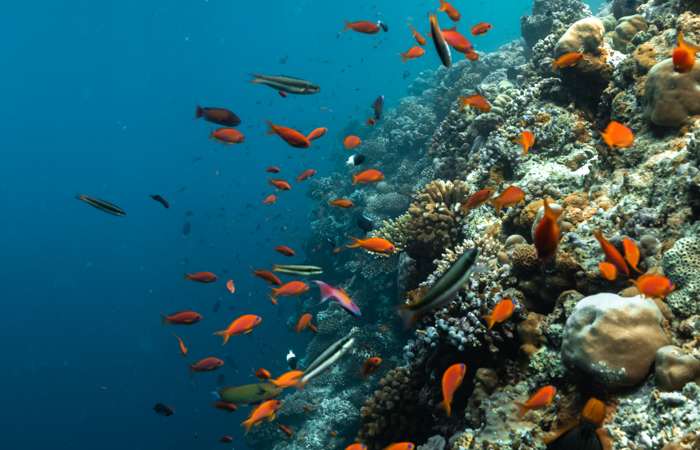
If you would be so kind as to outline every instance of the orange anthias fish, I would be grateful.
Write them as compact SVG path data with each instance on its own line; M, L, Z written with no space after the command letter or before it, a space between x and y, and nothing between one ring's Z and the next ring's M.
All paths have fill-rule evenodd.
M304 329L310 324L312 317L312 315L308 313L301 315L297 325L298 326L290 327L297 330L297 335L299 335L300 331Z
M291 189L291 187L285 180L281 179L272 179L269 177L267 177L269 181L268 186L271 185L275 186L275 188L283 191L287 191Z
M393 253L396 249L394 245L390 242L384 239L378 238L357 239L356 237L348 236L349 239L353 240L353 244L346 246L350 248L360 247L368 251L377 253L388 254Z
M288 428L280 424L276 424L279 429L283 432L284 432L287 437L292 438L293 436L293 432Z
M500 323L510 318L515 308L515 302L511 299L506 299L500 301L494 308L491 314L482 316L482 319L485 319L487 323L487 329L491 329L495 323Z
M368 118L368 120L363 122L364 123L369 127L371 125L376 125L376 121L372 118Z
M298 176L300 177L294 177L294 178L297 182L297 184L302 181L304 181L316 174L316 170L314 169L307 169Z
M438 11L445 11L449 18L456 22L460 20L461 16L457 9L449 3L444 1L445 0L440 0L440 8L438 8Z
M568 53L561 56L556 60L549 58L552 62L552 73L558 68L567 67L573 66L577 64L583 59L584 55L583 53Z
M454 24L454 26L448 29L442 29L440 30L444 40L451 47L458 52L465 54L469 52L473 52L473 46L467 38L457 31L458 26ZM427 37L433 38L432 34L428 32Z
M251 269L253 272L253 276L257 276L265 281L269 284L278 286L282 286L281 280L275 275L271 272L266 270L256 270L251 267Z
M318 333L318 329L314 326L315 325L309 324L309 328L310 328L312 332L317 333Z
M209 283L217 281L217 276L212 273L208 272L201 272L193 274L188 274L184 271L185 277L183 280L189 280L202 283Z
M337 200L329 201L329 203L331 208L335 206L336 207L344 209L348 209L354 206L354 203L348 200L344 199L335 199Z
M232 280L229 280L226 285L228 289L232 295L235 291L235 287L234 284Z
M278 91L278 93L281 97L285 98L287 97L287 93L283 91Z
M267 293L267 294L271 301L275 306L278 304L276 298L274 297L269 293Z
M355 444L353 444L347 447L345 450L366 450L366 446L365 444L357 443Z
M291 257L295 255L294 251L288 247L284 246L277 246L273 249L277 252L285 256Z
M414 46L406 52L404 53L398 53L398 55L402 57L402 64L406 62L406 61L410 59L411 60L418 58L424 55L426 51L422 48L417 46Z
M548 260L554 257L558 249L559 237L559 227L556 222L557 218L561 215L563 209L554 210L550 207L546 197L544 197L544 215L537 226L534 236L534 245L538 252L539 259L544 260Z
M613 264L606 262L602 262L598 264L598 268L605 279L612 280L616 280L618 273L617 267Z
M544 444L555 443L550 448L568 449L575 448L596 448L606 450L612 449L614 443L612 438L607 430L601 427L606 415L606 408L605 404L594 398L590 398L586 404L581 414L580 420L567 423L556 431L552 436L543 438Z
M532 146L535 142L535 138L533 133L529 131L521 131L521 138L515 139L512 142L519 144L523 150L521 157L525 157L528 151Z
M556 393L556 388L550 385L540 389L528 399L525 403L517 402L513 402L519 409L519 419L523 417L529 410L539 410L550 405Z
M221 410L226 411L227 415L237 410L237 406L233 404L225 402L220 400L215 403L210 403L214 406L215 410L217 409Z
M518 203L525 203L524 196L524 191L516 186L511 185L504 190L498 197L494 198L489 198L488 200L495 209L496 211L496 215L499 215L501 208L508 208Z
M696 46L683 39L683 32L681 31L678 36L678 46L674 50L672 57L675 72L683 74L690 72L695 67L695 54L700 50L700 46Z
M312 412L312 409L309 407L302 407L302 411L303 410L307 412Z
M667 278L661 276L649 274L644 274L636 280L630 279L629 281L633 283L644 297L658 297L665 298L666 295L672 292L675 288L675 283Z
M611 263L616 267L618 272L625 277L629 276L629 271L628 267L619 251L603 237L602 230L602 226L598 230L593 231L594 237L599 241L601 248L607 259Z
M427 42L425 38L418 32L414 29L413 25L409 23L410 24L406 24L411 28L413 35L413 36L418 44L422 46L425 46Z
M246 139L244 135L236 129L232 128L219 128L215 131L211 126L211 133L208 139L215 139L215 142L220 143L227 145L233 145L244 142Z
M347 26L340 31L346 31L351 29L354 31L366 34L376 34L381 30L380 26L372 22L366 21L348 22L350 21L343 20Z
M624 257L631 267L637 272L641 272L637 267L639 260L640 255L639 250L636 244L632 239L628 238L624 238L623 241Z
M463 380L466 370L466 364L454 364L445 371L442 381L442 388L444 400L437 405L436 409L443 409L446 411L447 417L450 417L451 411L451 404L454 393L461 384Z
M355 373L363 376L365 382L367 381L367 377L375 373L379 368L382 362L381 358L374 357L367 358L363 364L363 369Z
M634 141L634 137L631 129L613 120L606 128L605 132L599 132L608 146L613 150L617 147L628 148L632 146Z
M279 137L291 146L297 148L309 148L311 144L309 140L303 135L297 131L290 128L275 125L269 120L264 119L268 124L269 128L267 132L263 133L265 135L277 134Z
M270 372L263 368L259 368L256 372L253 367L252 370L256 377L260 380L265 381L270 380L271 376Z
M309 289L309 285L301 281L291 281L278 288L271 288L274 293L273 297L282 296L296 296L300 295L305 292Z
M478 23L478 24L471 28L471 32L472 36L482 36L486 34L487 32L493 28L493 25L486 23Z
M359 182L360 183L373 183L381 181L385 176L383 173L377 170L370 169L362 172L356 175L351 173L353 180L352 186Z
M404 442L400 443L395 443L388 446L383 450L415 450L415 445L409 442Z
M470 196L466 204L460 206L460 209L464 210L466 216L472 208L478 207L484 204L490 197L493 191L489 189L484 189L478 191Z
M189 311L181 311L172 314L169 316L162 313L158 313L163 317L163 322L159 325L164 325L170 323L173 325L190 325L194 324L198 322L202 319L201 315L195 312Z
M274 166L271 166L266 169L266 172L273 173L279 173L280 171L280 169Z
M229 436L224 436L219 439L220 444L221 443L229 443L233 442L233 438Z
M303 374L303 371L291 371L282 375L278 378L269 380L271 382L282 388L290 387L296 385L299 380Z
M470 51L466 51L463 53L465 57L471 61L476 61L479 59L479 55L474 51L472 50L468 50Z
M459 111L463 110L465 107L469 106L473 108L479 109L482 113L486 113L490 112L491 108L489 103L485 99L481 94L475 94L468 97L456 96L460 99L461 103Z
M252 425L258 426L266 417L271 422L275 417L276 412L282 406L282 402L278 400L268 400L252 411L251 412L248 420L244 421L241 425L246 427L246 436Z
M183 356L187 357L187 351L189 347L185 347L185 346L182 340L174 333L171 333L175 336L179 343L180 350Z
M336 435L337 437L337 431L333 430L334 431L330 431L330 434L335 437Z
M272 194L271 193L263 202L264 204L269 205L275 203L278 198L276 195Z
M223 361L219 359L210 357L201 360L194 364L187 364L190 368L190 374L197 372L202 372L213 371L223 366Z
M229 338L236 335L248 333L261 323L262 319L258 316L247 314L249 315L244 315L234 320L226 330L215 332L214 335L221 335L223 339L222 345L225 345Z
M319 138L326 134L328 128L324 127L320 127L312 131L307 137L308 140L311 141Z
M343 140L346 149L350 149L355 148L361 145L362 141L359 137L350 135L352 136L350 136L346 137L344 141Z

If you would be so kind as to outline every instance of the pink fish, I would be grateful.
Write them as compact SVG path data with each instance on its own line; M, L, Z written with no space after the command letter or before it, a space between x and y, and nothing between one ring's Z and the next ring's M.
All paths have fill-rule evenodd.
M359 317L361 314L360 310L348 296L344 289L334 288L321 281L315 280L311 280L320 287L322 297L319 305L323 303L330 298L333 298L333 301L345 309L348 313L354 317Z

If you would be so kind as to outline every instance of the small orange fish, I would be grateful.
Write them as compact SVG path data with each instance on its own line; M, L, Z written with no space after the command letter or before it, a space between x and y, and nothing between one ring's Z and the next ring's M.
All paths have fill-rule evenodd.
M446 411L447 417L450 417L451 411L451 404L454 393L461 384L463 380L466 370L466 365L458 363L451 366L444 373L442 381L442 388L444 400L437 405L436 409L443 409Z
M353 444L347 447L345 450L366 450L366 446L365 444L357 443L355 444Z
M163 322L159 325L164 325L170 323L173 325L191 325L200 321L203 317L199 314L191 311L180 311L173 314L169 316L162 313L158 313L163 317Z
M300 177L294 177L294 178L297 182L298 185L300 181L304 181L316 174L316 170L314 169L307 169L298 176Z
M285 256L290 257L294 256L296 254L293 250L288 247L284 246L277 246L273 249L277 252Z
M418 58L424 55L426 51L422 48L417 46L414 46L406 52L404 53L398 53L398 55L402 57L402 64L406 62L406 61L410 59L411 60Z
M179 347L182 354L182 355L186 357L187 355L187 351L189 347L185 347L183 341L173 332L172 334L176 337L179 343Z
M220 400L215 403L210 403L214 406L215 410L217 409L222 410L227 412L227 415L237 410L237 406L233 404L225 402Z
M380 327L380 331L382 332L386 332L388 328L386 325L384 325Z
M376 121L374 119L370 118L367 119L369 120L362 122L364 123L369 127L371 125L376 125Z
M275 275L271 272L266 270L256 270L251 267L251 269L253 272L253 276L257 276L265 281L269 284L278 286L282 286L281 280Z
M494 198L489 198L488 200L496 210L496 215L499 215L501 208L508 208L518 203L525 203L524 196L524 191L521 189L512 185L504 190L498 197Z
M260 380L265 381L270 380L271 376L270 372L263 368L259 368L256 372L253 367L252 370L256 377Z
M229 280L226 285L228 289L232 295L235 291L235 287L234 284L232 280Z
M279 387L284 388L296 385L299 380L303 374L303 371L291 371L282 375L278 378L269 380L270 382L275 384Z
M455 7L450 3L443 1L445 0L440 0L440 8L438 8L438 11L445 11L449 18L456 22L460 20L461 16Z
M271 288L274 293L273 297L282 296L296 296L300 295L305 292L309 289L309 285L301 281L291 281L278 288Z
M602 226L598 230L593 230L593 235L599 242L602 250L606 257L607 261L611 263L616 267L618 272L625 277L629 276L629 270L622 256L617 249L604 238L602 232Z
M419 33L414 29L413 25L409 23L410 24L406 24L411 28L413 35L413 36L418 44L422 46L425 46L427 42L425 38Z
M700 46L696 46L683 39L683 32L681 31L678 36L678 46L674 50L672 57L675 72L683 74L690 72L695 67L695 54L700 50Z
M583 53L568 53L561 56L556 60L549 58L552 63L552 73L558 68L563 67L568 67L573 66L577 64L583 59L584 55Z
M381 358L375 357L370 357L365 360L362 370L355 373L362 375L366 383L367 377L375 373L379 368L382 362Z
M302 407L302 410L309 412L312 412L312 409L309 407Z
M628 148L632 146L634 141L634 137L631 129L613 120L606 128L605 132L599 132L608 146L613 150L617 147Z
M483 23L478 23L478 24L474 26L471 28L471 32L472 36L482 36L486 34L487 32L493 28L493 24Z
M215 131L211 126L211 133L208 139L215 139L215 142L220 143L227 145L233 145L244 142L246 139L244 135L236 129L232 128L219 128Z
M336 435L337 437L337 431L330 431L330 434L335 437Z
M629 238L623 238L624 257L631 267L637 272L642 272L636 267L639 262L639 256L640 258L639 250L637 246L633 240Z
M209 283L217 281L217 276L212 273L208 272L201 272L193 274L188 274L184 271L185 277L183 280L189 280L201 283Z
M300 331L306 328L310 324L312 317L312 315L308 313L301 315L297 325L298 326L290 327L297 330L297 335L299 335Z
M529 149L531 148L535 141L535 138L533 133L529 131L521 131L521 138L515 139L512 142L519 144L523 150L521 157L525 157Z
M490 197L493 191L489 189L484 189L479 191L478 191L470 196L466 204L460 206L460 209L464 210L466 216L472 208L478 207L484 204Z
M415 445L409 442L401 442L403 443L398 443L392 444L386 447L384 450L415 450Z
M276 134L289 145L295 148L310 148L310 141L303 135L297 131L290 128L275 125L269 120L264 119L268 124L269 128L267 132L263 133L265 135L269 135Z
M617 267L613 264L606 262L602 262L598 264L598 268L601 273L603 277L611 281L616 279L618 274Z
M276 424L279 429L284 432L287 437L292 438L293 436L293 432L288 428L280 424Z
M278 93L281 97L285 98L287 97L287 93L283 91L278 91Z
M479 55L474 51L473 50L471 51L467 51L463 53L465 57L471 61L476 61L479 59Z
M329 203L331 208L335 206L336 207L344 209L348 209L353 207L354 203L348 200L344 199L335 199L337 200L329 201Z
M641 295L645 297L659 297L664 299L666 295L672 292L675 288L675 283L667 278L661 276L649 274L644 274L636 280L630 279L629 281L635 284Z
M359 182L360 183L374 183L382 180L386 176L382 172L375 170L371 169L362 172L356 175L351 173L353 180L352 186Z
M282 402L278 400L268 400L252 411L251 412L248 420L244 421L241 425L246 427L246 436L252 425L258 426L263 420L267 419L271 422L274 418L277 411L282 406Z
M461 101L461 105L458 111L462 110L467 106L469 106L478 109L483 113L488 113L491 109L490 105L481 94L475 94L468 97L457 96Z
M280 171L280 169L274 166L271 166L266 169L266 172L273 173L279 173Z
M440 31L442 35L445 42L451 47L455 50L461 53L465 54L468 52L473 52L473 45L469 42L467 38L457 31L458 26L454 24L454 26L448 29L441 29ZM433 37L431 33L427 33L427 36L432 39Z
M276 307L278 303L277 302L276 298L274 297L269 293L267 293L267 294L271 301Z
M346 31L351 29L357 32L367 34L376 34L381 30L380 26L372 22L364 21L351 22L344 20L343 21L347 25L340 31Z
M264 204L269 205L275 203L278 198L276 195L272 194L271 193L263 202Z
M197 372L204 372L213 371L223 366L223 361L219 359L210 357L201 360L194 364L187 364L190 368L190 374Z
M262 319L259 316L247 314L249 315L244 315L234 320L226 330L215 332L214 335L221 335L223 339L222 345L225 345L229 338L240 334L244 334L249 332L259 325Z
M500 323L510 318L515 308L515 302L511 299L506 299L500 301L494 308L491 314L482 316L482 319L485 319L487 323L487 329L491 329L495 323Z
M348 236L349 239L353 240L354 243L350 245L347 245L347 248L351 248L360 247L368 251L377 253L388 254L392 253L396 250L394 245L390 242L384 239L378 238L358 239L352 236Z
M345 137L344 144L346 149L350 149L355 148L361 145L362 141L359 137L350 135L352 136Z
M544 215L537 226L534 235L534 245L538 252L538 257L543 260L548 260L554 257L558 249L559 237L559 227L556 222L557 218L561 215L564 209L555 210L550 207L546 197L544 197Z
M233 438L229 436L224 436L219 439L220 444L221 443L229 443L233 442Z
M278 190L287 191L291 189L291 187L285 180L281 179L272 179L269 177L267 177L269 181L268 186L271 185L275 186L276 190Z
M318 329L314 326L315 325L309 324L309 327L314 333L318 333Z
M326 134L327 130L328 129L324 127L320 127L312 131L307 137L308 140L311 141L319 138Z
M523 417L529 410L539 410L550 405L556 393L556 388L550 385L540 389L528 399L525 403L517 402L513 402L519 409L519 419Z

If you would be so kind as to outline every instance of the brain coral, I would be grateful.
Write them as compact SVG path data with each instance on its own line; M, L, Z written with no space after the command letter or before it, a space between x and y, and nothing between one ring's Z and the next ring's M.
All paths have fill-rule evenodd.
M672 59L669 58L653 66L649 72L645 85L644 98L646 106L644 113L646 119L660 126L678 126L690 115L700 114L700 68L697 64L691 71L685 74L679 74L674 71Z
M554 57L555 59L567 53L582 51L582 47L586 52L591 52L595 53L602 45L605 32L605 28L603 24L599 19L591 17L580 20L572 25L560 39L557 43L554 49Z
M700 295L700 239L692 237L678 240L663 256L663 269L666 276L676 283L676 290L666 297L666 302L675 314L686 317L698 312L698 299Z
M603 293L584 298L575 307L564 328L561 355L563 364L569 368L585 372L596 380L612 388L635 385L645 379L655 358L658 348L668 345L668 340L660 325L662 315L659 309L651 299L639 297L624 298L613 294Z

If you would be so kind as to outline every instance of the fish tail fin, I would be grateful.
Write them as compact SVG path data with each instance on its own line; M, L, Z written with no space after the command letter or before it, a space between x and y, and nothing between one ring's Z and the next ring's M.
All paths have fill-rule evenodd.
M296 387L297 391L301 391L305 386L308 381L309 380L303 380L303 377L300 377L294 386Z
M340 31L345 31L349 30L353 28L353 24L350 22L346 20L343 20L344 23L345 21L345 28L344 28Z
M264 82L259 79L260 77L261 79L262 75L254 74L249 74L249 75L254 77L257 78L253 80L249 80L246 82L257 84L261 84Z
M500 211L502 206L501 202L495 199L490 198L488 199L487 199L495 209L496 211L495 210L497 217L500 213Z
M250 429L253 424L253 419L249 419L245 421L240 425L246 427L246 431L244 435L247 435Z
M551 58L547 58L551 61L552 65L552 69L551 71L553 72L559 67L557 61Z
M200 119L200 118L204 117L204 111L197 103L196 105L196 112L194 120Z
M443 0L439 0L440 4L440 8L436 9L439 11L445 11L446 9L446 2Z
M464 109L469 103L469 100L465 97L458 95L457 97L459 98L461 103L458 111L460 111Z
M518 408L519 412L518 417L518 419L522 418L529 410L529 408L524 404L520 402L513 402Z
M361 375L362 375L365 383L367 380L367 373L364 371L359 371L355 373Z
M274 305L277 306L278 303L277 302L276 298L271 295L268 292L267 294L268 296Z
M292 177L296 180L296 184L298 185L300 181L300 178L302 177Z
M168 323L170 323L170 317L164 314L159 312L160 315L163 316L163 322L159 325L164 325Z
M361 245L361 240L351 236L348 236L349 239L353 240L353 244L349 245L347 245L347 248L351 248L360 247Z
M445 410L447 416L449 419L451 412L451 407L450 403L445 400L441 401L436 407L436 409L441 409Z
M279 290L281 289L277 288L271 287L270 288L274 293L275 294L271 297L277 297L275 296L279 295ZM269 292L268 295L270 295Z
M221 140L220 139L215 137L215 133L212 126L210 126L211 133L209 137L207 138L208 140L215 139L216 142L221 142Z
M316 305L319 305L325 302L326 300L334 295L332 288L324 282L316 280L311 280L314 282L318 285L321 292L321 301Z
M402 64L404 64L407 60L408 58L407 53L398 53L398 55L402 57Z
M290 328L297 330L297 336L298 336L301 330L301 326L300 325L291 327Z
M223 339L223 341L222 346L226 344L230 336L229 335L226 331L226 330L222 331L219 331L212 334L217 335L221 335Z
M189 368L190 366L190 370L189 374L192 374L195 370L195 366L193 365L188 363Z
M263 133L265 135L269 135L276 134L277 132L277 127L270 121L266 119L262 119L267 123L269 127L268 131Z
M407 328L412 324L417 321L421 314L418 313L409 308L410 305L401 305L395 309L400 318L404 321L404 327Z
M186 280L190 280L192 279L190 274L189 274L185 272L182 273L185 275L185 278L181 279L184 281Z
M490 330L493 326L495 324L495 320L493 316L491 315L484 315L480 317L485 320L486 320L487 324L487 329Z
M358 179L358 177L354 174L351 173L352 179L353 177L353 182L352 184L353 186L357 183Z

